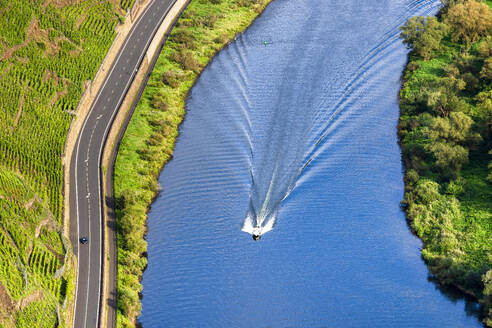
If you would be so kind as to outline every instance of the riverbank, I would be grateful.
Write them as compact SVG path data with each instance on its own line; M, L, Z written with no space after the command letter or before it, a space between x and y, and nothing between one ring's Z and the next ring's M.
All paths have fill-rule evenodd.
M442 9L437 17L411 19L402 28L402 39L412 50L404 75L404 81L400 94L401 115L398 130L405 168L405 198L403 202L411 228L424 242L423 257L432 273L442 284L451 285L477 298L484 307L485 325L492 326L492 178L489 153L492 146L492 13L486 4L471 0L458 3L453 1Z
M134 327L141 308L139 294L142 289L140 282L143 271L147 265L146 254L147 246L145 240L147 211L159 189L157 180L162 167L171 159L180 124L185 116L185 103L188 93L201 72L220 49L251 24L271 0L217 0L201 1L193 0L178 21L163 49L122 141L115 166L114 181L115 202L117 219L118 259L118 306L117 327Z

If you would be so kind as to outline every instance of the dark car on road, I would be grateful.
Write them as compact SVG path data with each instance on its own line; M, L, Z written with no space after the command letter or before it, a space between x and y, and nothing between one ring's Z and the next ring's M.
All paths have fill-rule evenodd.
M80 238L80 243L83 244L87 244L88 242L88 238L87 237L84 237Z

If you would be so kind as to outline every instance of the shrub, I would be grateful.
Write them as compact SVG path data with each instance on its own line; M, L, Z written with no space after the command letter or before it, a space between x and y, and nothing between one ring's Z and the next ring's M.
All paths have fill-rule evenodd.
M154 146L162 144L164 142L164 138L161 134L157 133L153 133L149 139L147 140L147 144L150 146Z
M425 61L429 59L433 51L439 48L440 42L447 30L447 26L441 23L434 17L414 17L410 19L400 28L401 32L400 36L403 38L403 42L408 47L415 50Z
M484 64L480 72L480 76L485 79L490 80L492 80L492 57L488 57L490 58L485 59Z
M216 37L215 37L213 41L216 43L221 44L226 44L230 42L230 39L227 34L221 34Z
M191 50L196 48L196 39L195 37L189 29L183 28L177 28L171 35L169 41L178 44L178 48L187 49L191 49Z
M457 196L458 196L464 192L465 190L464 188L465 182L463 178L458 178L458 179L451 181L448 185L446 189L446 193L450 195Z
M196 73L200 70L201 66L200 64L192 52L184 50L176 50L172 55L170 59L175 62L179 64L183 69L192 71Z
M413 169L411 169L407 171L405 177L405 183L408 185L412 186L416 184L419 180L419 175L417 171Z
M162 94L158 93L157 93L153 95L151 101L151 106L155 109L157 109L164 112L168 110L169 107L165 98Z
M202 25L206 27L207 28L213 28L218 19L220 19L222 16L216 13L211 13L207 15L201 20Z
M249 7L260 4L263 1L259 0L236 0L235 2L238 6L245 7Z
M162 80L165 84L171 86L169 87L175 88L179 86L184 77L183 73L177 70L168 70L162 75Z

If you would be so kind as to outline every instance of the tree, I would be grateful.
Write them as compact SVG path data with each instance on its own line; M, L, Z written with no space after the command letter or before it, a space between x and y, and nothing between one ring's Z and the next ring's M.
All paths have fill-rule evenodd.
M440 168L445 176L450 177L456 177L462 166L468 163L468 150L463 147L459 145L454 145L450 143L441 142L429 144L428 148L433 154L436 159L435 165Z
M415 201L422 204L427 205L439 199L441 196L439 192L439 184L434 181L427 179L421 179L417 184L413 193Z
M446 26L438 21L436 17L414 17L410 19L400 28L401 32L400 36L403 40L403 43L409 48L414 50L426 60L430 59L433 51L438 49L442 38L447 30Z
M492 31L492 13L487 5L473 0L451 6L445 16L445 22L450 25L452 30L451 37L452 41L459 42L457 41L462 41L469 45L474 42L478 41L479 38L486 35Z
M478 49L478 50L480 57L485 58L492 56L492 38L489 36L488 35L487 39L482 42L481 43Z
M473 123L473 119L464 113L460 112L451 112L449 119L452 128L449 132L449 139L447 140L452 140L453 142L458 143L466 141L472 134L470 129Z
M435 163L447 177L456 177L462 166L468 162L468 156L469 150L462 146L476 146L481 140L480 134L474 133L471 128L474 122L469 116L461 112L453 112L447 117L436 117L431 125L429 134L431 141L425 148L432 153L436 160Z
M489 268L490 268L482 277L482 282L484 286L483 294L483 298L480 302L486 305L485 306L489 308L488 315L488 316L484 321L489 327L492 326L492 254L488 255L489 264Z
M491 171L489 172L488 179L491 183L492 181L492 160L490 163L489 161L488 167ZM492 155L492 148L489 152L489 155Z
M444 8L443 7L445 13L446 11L458 4L460 4L465 2L468 0L442 0L442 1Z
M480 76L485 79L490 80L492 80L492 57L488 57L490 58L485 59L484 64L480 72Z
M492 126L492 90L488 91L484 91L478 94L475 98L477 101L477 106L478 112L480 119L479 123L482 125L482 134L486 141L489 142L489 146L491 146Z
M466 86L465 88L469 93L474 94L479 91L480 85L480 80L471 73L467 72L461 75L461 79L465 82Z
M433 109L438 114L445 117L449 116L450 112L457 111L463 111L465 107L463 101L458 98L457 93L466 87L466 82L461 79L450 76L434 81L423 88L422 90L426 97L427 106Z
M429 136L433 142L445 142L454 145L458 144L469 147L474 147L479 144L482 140L481 136L477 133L474 133L471 128L474 122L473 119L464 113L460 112L452 112L449 117L439 117L435 118L431 126Z

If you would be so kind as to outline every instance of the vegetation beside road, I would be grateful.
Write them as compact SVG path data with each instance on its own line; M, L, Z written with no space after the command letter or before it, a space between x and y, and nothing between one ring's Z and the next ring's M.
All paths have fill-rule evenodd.
M133 4L134 0L40 0L34 1L20 0L0 1L0 225L0 327L65 327L68 313L67 298L71 295L75 277L71 263L70 245L63 239L62 223L63 207L63 174L62 157L67 132L85 88L85 82L93 79L115 36L115 28L125 13L124 9Z
M116 203L118 255L118 278L117 327L136 327L136 318L140 313L141 307L139 295L142 289L140 282L143 271L147 264L146 254L147 245L144 239L148 208L159 190L157 179L162 168L172 157L179 126L185 115L185 103L187 95L200 73L217 52L253 21L271 0L192 0L178 21L163 49L122 141L118 154L114 174L114 188Z
M447 0L437 17L418 17L410 19L401 29L404 42L412 49L404 76L404 82L400 94L401 115L399 125L399 134L405 166L405 201L407 218L413 230L424 242L423 257L428 264L432 273L441 283L455 286L479 299L485 310L483 322L492 327L492 165L490 156L492 147L492 12L489 7L492 2L480 2L473 0Z

